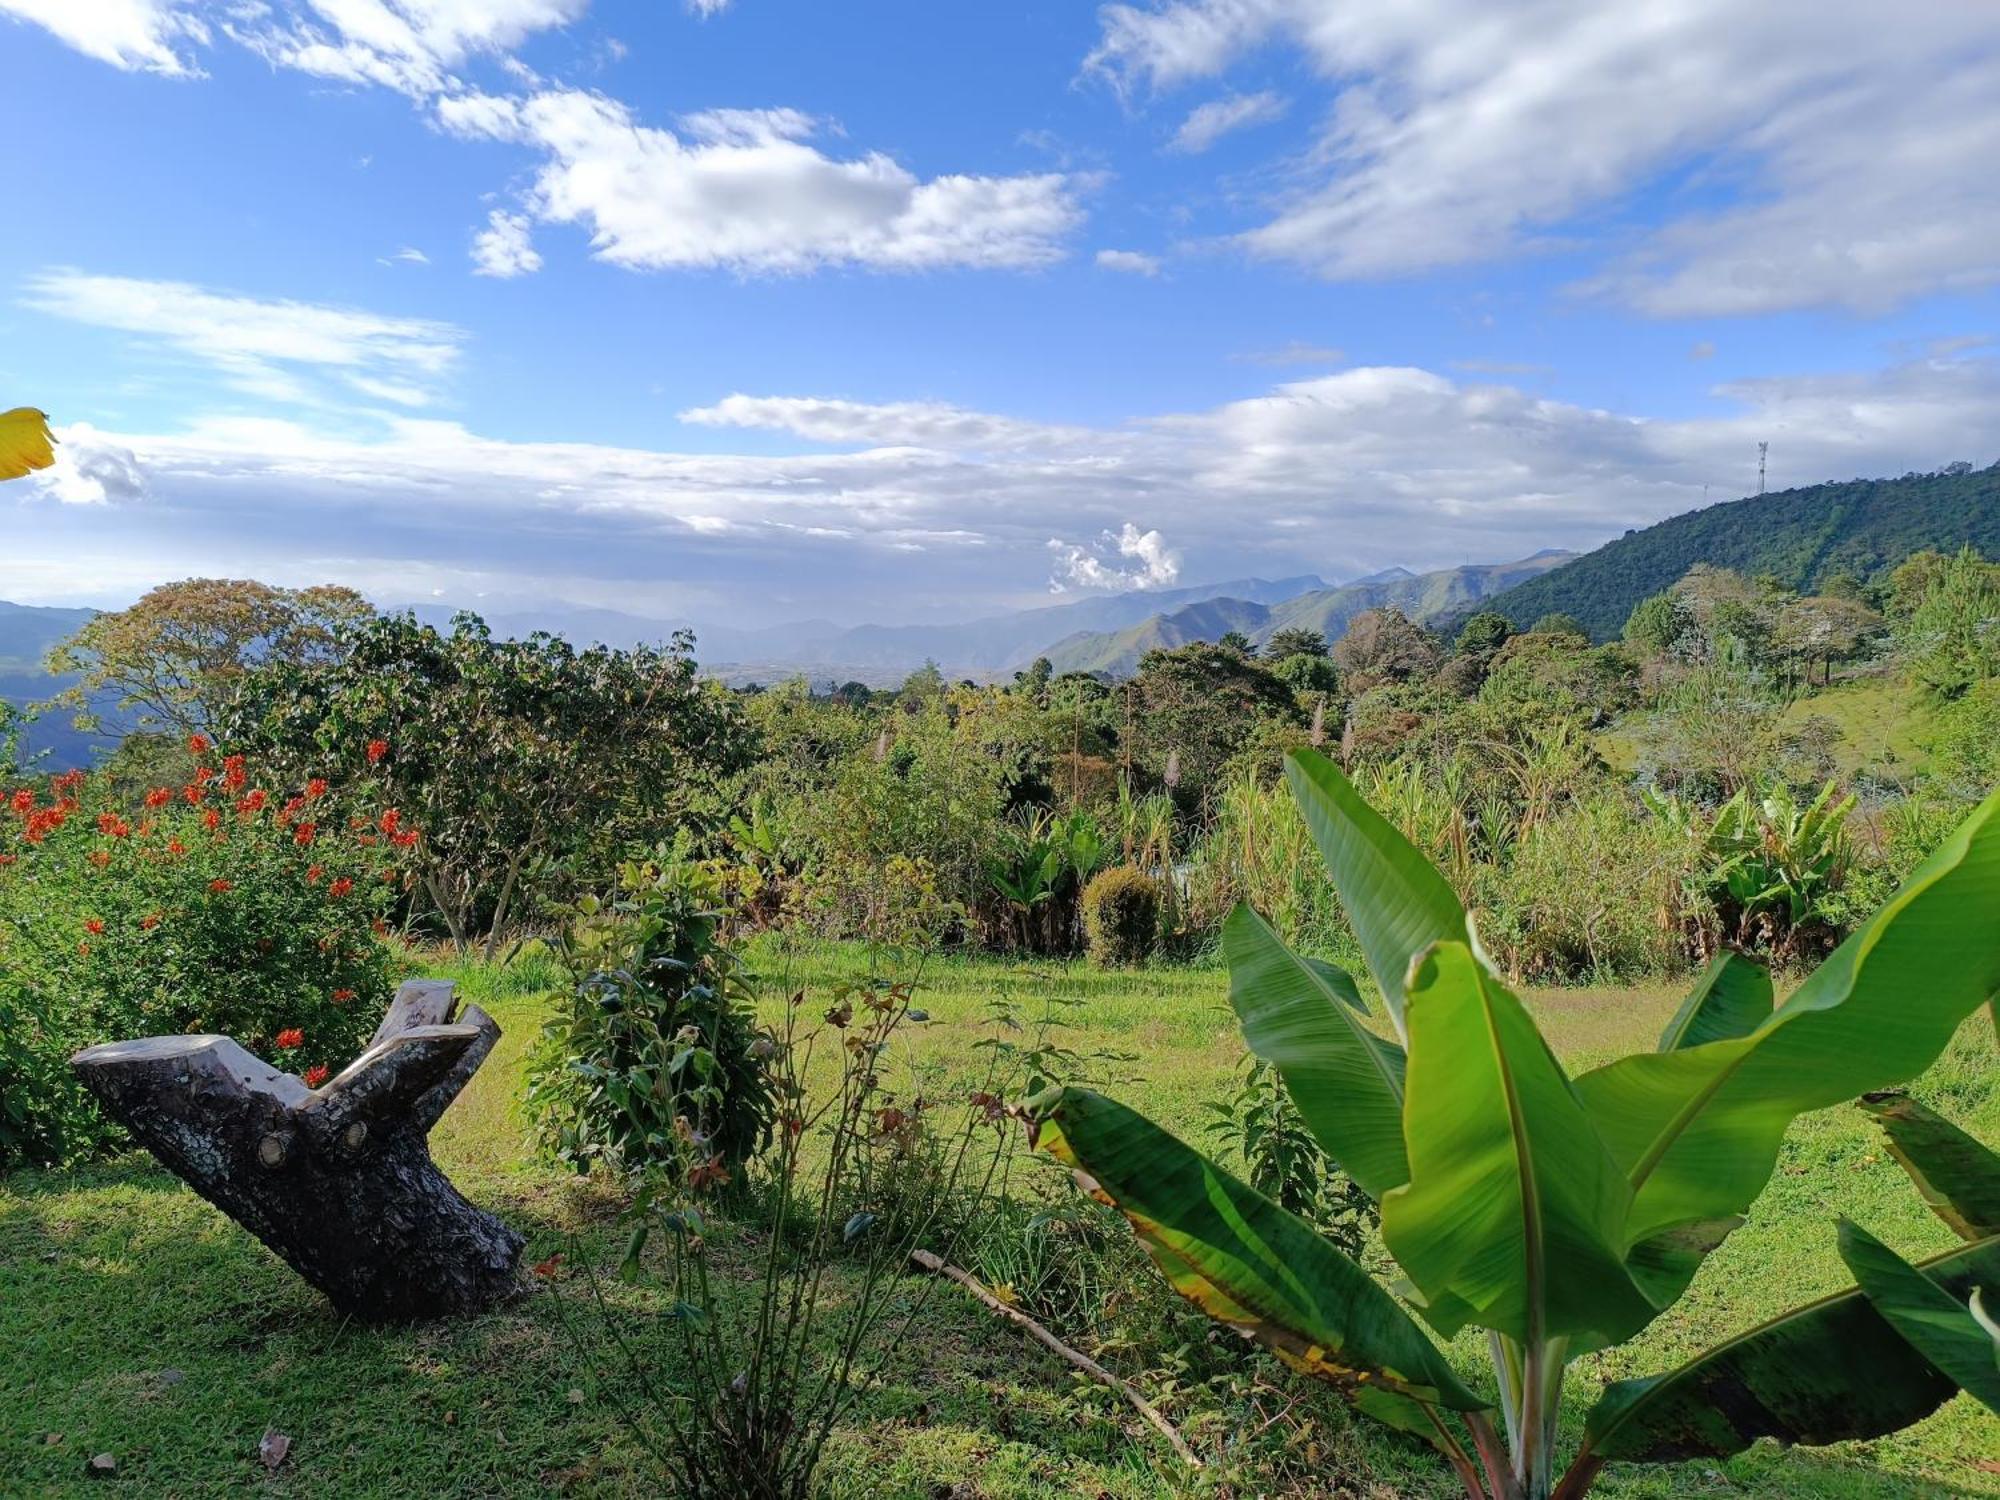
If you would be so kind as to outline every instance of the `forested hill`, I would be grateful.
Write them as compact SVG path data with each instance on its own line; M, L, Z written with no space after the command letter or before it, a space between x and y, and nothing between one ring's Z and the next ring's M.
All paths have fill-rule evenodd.
M1522 629L1551 611L1571 614L1599 640L1617 636L1635 603L1677 582L1696 562L1776 577L1791 589L1811 590L1843 570L1864 578L1926 547L1948 552L1969 543L1990 557L2000 557L2000 464L1976 472L1961 464L1937 473L1823 484L1717 504L1642 529L1491 597L1483 606L1507 615Z

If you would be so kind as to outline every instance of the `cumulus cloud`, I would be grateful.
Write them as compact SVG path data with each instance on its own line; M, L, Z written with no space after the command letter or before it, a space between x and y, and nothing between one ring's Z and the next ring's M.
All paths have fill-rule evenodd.
M201 70L193 59L192 49L211 40L208 27L183 0L0 0L0 15L39 25L74 50L123 70L150 72L170 77L199 77Z
M177 282L97 275L63 268L30 277L21 301L37 311L85 324L124 332L213 369L234 389L275 400L302 401L314 396L304 374L331 374L366 394L381 396L386 382L401 393L390 398L406 404L426 397L456 361L465 335L452 324L289 300L265 300Z
M1101 269L1127 274L1134 274L1149 277L1157 276L1161 268L1159 259L1153 255L1137 251L1121 249L1101 249L1096 253L1095 264Z
M651 613L707 598L742 623L818 614L963 617L1027 601L1053 577L1065 587L1163 586L1171 578L1361 572L1518 557L1547 546L1587 547L1716 497L1755 491L1757 442L1769 440L1774 487L1996 458L1991 413L2000 406L2000 361L1971 351L1858 373L1736 381L1713 391L1721 414L1671 422L1540 397L1498 378L1478 381L1411 367L1358 367L1277 384L1233 402L1103 427L1060 425L933 402L867 403L829 398L735 395L686 414L695 425L790 435L796 451L696 452L495 440L448 421L378 415L365 430L262 418L213 418L172 433L102 435L129 454L154 504L49 506L0 561L0 598L100 588L149 568L154 579L218 566L288 580L332 578L374 588L433 574L477 574L494 597L538 595L552 577L571 580L570 594Z
M41 491L64 505L98 505L130 503L145 498L147 481L132 450L107 439L88 423L75 423L57 430L55 464L34 477Z
M1060 593L1072 588L1093 591L1125 592L1171 587L1180 577L1181 554L1169 548L1159 530L1143 530L1128 520L1115 534L1107 530L1093 547L1051 539L1047 545L1054 558L1049 585L1050 593ZM1120 567L1106 558L1113 551L1117 557L1135 559L1136 566Z
M531 242L529 221L525 216L496 209L490 213L488 227L475 236L472 249L475 274L504 279L532 273L540 269L544 261Z
M1337 92L1333 107L1267 221L1239 238L1245 249L1342 279L1407 274L1518 251L1681 170L1698 169L1709 209L1674 212L1586 289L1661 316L1759 312L1823 304L1872 311L1930 292L1987 286L2000 279L2000 80L2000 9L1855 0L1835 7L1799 0L1745 7L1730 0L1680 0L1642 8L1445 0L1420 6L1354 6L1330 0L1172 0L1156 6L1108 5L1087 67L1128 92L1219 76L1251 51L1281 40L1297 48Z
M1287 113L1288 101L1274 91L1264 90L1246 95L1231 94L1202 104L1193 109L1177 129L1169 144L1172 150L1189 154L1205 152L1226 134L1275 121Z
M601 94L555 88L519 100L471 94L439 101L437 119L452 134L505 140L533 147L545 157L525 200L535 219L586 226L598 257L636 271L719 266L749 272L802 272L833 264L906 271L946 266L1032 267L1056 260L1081 217L1077 180L1062 172L1000 177L950 174L924 180L880 152L839 159L809 143L819 124L796 110L713 110L682 119L680 132L642 124L624 104Z

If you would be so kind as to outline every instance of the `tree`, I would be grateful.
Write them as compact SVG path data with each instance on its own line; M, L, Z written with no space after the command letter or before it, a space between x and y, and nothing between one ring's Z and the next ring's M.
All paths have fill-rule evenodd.
M1530 628L1530 633L1575 636L1584 642L1589 643L1589 633L1575 617L1563 612L1550 612L1539 617Z
M1208 795L1224 763L1246 743L1261 719L1273 716L1295 722L1303 722L1291 689L1260 662L1215 643L1195 642L1178 648L1149 651L1142 658L1134 682L1138 711L1138 748L1162 772L1172 758L1178 765L1178 783L1196 797Z
M1246 657L1253 654L1252 644L1247 635L1238 630L1232 629L1223 633L1216 643L1220 648Z
M119 693L119 707L137 710L138 728L213 734L248 673L265 666L280 672L309 669L338 655L340 632L374 614L366 599L350 589L329 585L292 590L247 580L193 579L159 586L125 610L98 615L50 652L46 668L53 674L77 674L79 680L57 698L81 709L92 695L108 690Z
M900 690L900 697L905 706L918 707L942 699L946 685L937 661L927 659L923 665L907 675Z
M1485 610L1474 614L1465 622L1456 639L1456 650L1462 654L1489 652L1496 650L1515 634L1513 622L1497 611Z
M754 747L736 698L698 679L685 632L668 647L578 649L546 633L519 640L495 640L477 615L459 614L448 636L406 614L373 618L341 631L337 649L303 667L269 662L245 675L223 742L257 751L295 779L326 773L372 784L413 826L383 826L384 837L410 840L406 862L458 948L465 951L483 931L492 957L525 891L565 874L586 879L606 872L631 844L656 842L708 814L720 781L748 764Z
M1342 1391L1362 1413L1434 1444L1473 1500L1581 1500L1610 1461L1653 1463L1737 1454L1762 1437L1817 1444L1882 1436L1929 1415L1961 1386L2000 1409L1992 1339L1978 1337L1973 1289L2000 1291L2000 1237L1985 1206L1999 1200L2000 1162L1964 1137L1941 1139L1933 1117L1884 1116L1894 1151L1966 1246L1913 1268L1846 1223L1839 1246L1859 1286L1809 1304L1660 1375L1610 1384L1587 1415L1580 1449L1558 1475L1562 1387L1573 1360L1631 1339L1674 1303L1769 1182L1791 1120L1919 1075L2000 987L2000 945L1986 916L2000 897L2000 792L1989 797L1886 905L1780 1007L1768 969L1732 951L1716 959L1653 1050L1571 1077L1482 954L1452 887L1322 756L1294 754L1286 771L1383 1000L1386 1037L1351 975L1297 954L1246 904L1223 927L1231 999L1251 1052L1273 1067L1318 1145L1381 1207L1382 1236L1410 1303L1439 1336L1483 1329L1494 1364L1495 1394L1472 1389L1395 1295L1309 1225L1130 1109L1084 1088L1057 1085L1027 1101L1037 1146L1083 1175L1116 1205L1184 1297Z
M1689 631L1693 622L1681 599L1671 591L1665 591L1644 598L1634 607L1623 628L1623 639L1652 656L1663 656Z
M1829 681L1833 664L1854 659L1881 633L1884 623L1880 614L1856 600L1819 596L1791 599L1779 608L1771 642L1775 651L1803 665L1808 682L1815 664L1822 668L1823 680Z
M1266 660L1276 663L1295 656L1326 657L1329 645L1323 631L1304 627L1287 627L1276 631L1267 640L1263 654Z
M1038 656L1026 669L1015 673L1014 680L1016 688L1038 698L1045 694L1053 677L1053 664L1047 656Z
M1350 621L1346 632L1332 648L1332 658L1350 692L1358 694L1373 686L1435 672L1443 656L1437 639L1393 606L1362 611Z

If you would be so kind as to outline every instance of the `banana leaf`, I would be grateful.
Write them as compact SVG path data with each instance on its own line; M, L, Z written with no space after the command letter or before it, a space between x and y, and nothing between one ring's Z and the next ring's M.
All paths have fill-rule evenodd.
M1230 1001L1239 1016L1245 1041L1255 1054L1275 1066L1299 1112L1323 1148L1374 1199L1408 1181L1402 1119L1405 1060L1402 1048L1373 1034L1364 1023L1352 980L1338 969L1301 958L1290 951L1270 926L1246 905L1239 905L1223 925L1223 945L1230 976Z
M1989 1408L2000 1412L2000 1361L1996 1361L1994 1341L1969 1307L1970 1292L1956 1296L1845 1218L1839 1226L1841 1256L1874 1310L1932 1365Z
M1713 959L1661 1036L1657 1051L1666 1053L1715 1041L1746 1037L1773 1014L1773 987L1768 967L1744 954L1725 949Z
M1863 1097L1859 1106L1877 1120L1886 1138L1887 1148L1911 1178L1929 1207L1963 1239L1978 1240L2000 1234L2000 1156L1905 1094L1879 1093Z
M1477 1410L1489 1404L1465 1388L1435 1345L1382 1287L1312 1228L1127 1107L1087 1090L1061 1086L1030 1099L1034 1145L1075 1169L1087 1190L1122 1212L1175 1290L1218 1320L1278 1352L1289 1364L1350 1391L1380 1387L1417 1401L1460 1410Z

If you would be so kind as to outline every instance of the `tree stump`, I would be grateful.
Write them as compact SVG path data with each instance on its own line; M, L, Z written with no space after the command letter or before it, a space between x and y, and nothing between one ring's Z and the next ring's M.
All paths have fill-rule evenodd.
M413 980L402 985L366 1052L316 1091L221 1035L164 1036L101 1044L76 1053L70 1064L105 1109L172 1171L279 1255L344 1313L374 1321L402 1321L476 1312L515 1292L523 1236L467 1201L430 1160L427 1134L500 1038L500 1027L476 1005L450 1025L457 1000L451 983Z

